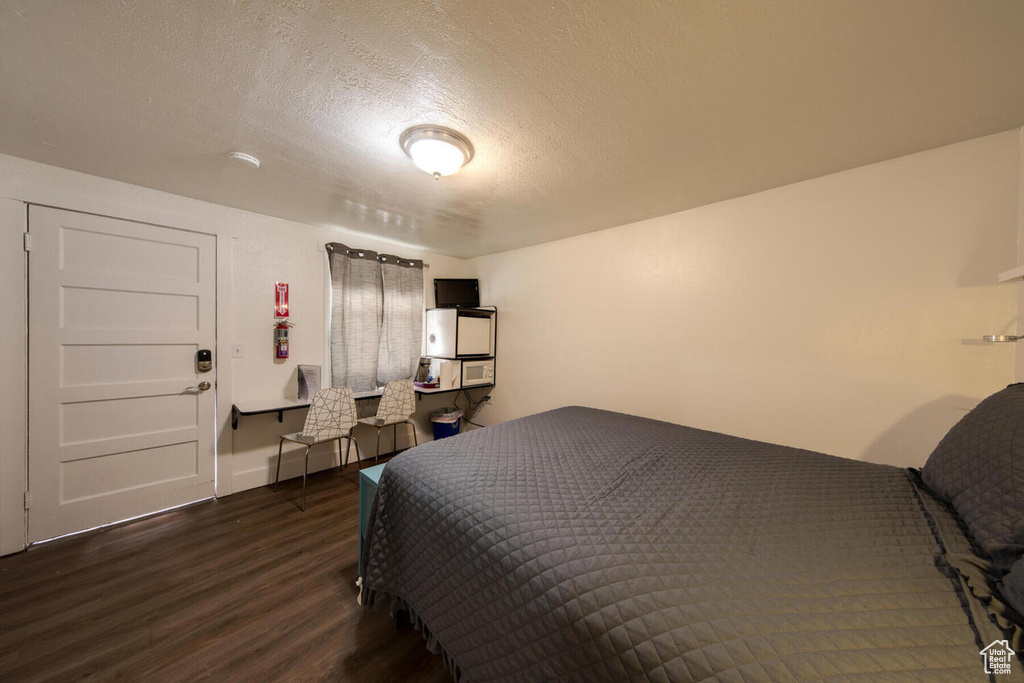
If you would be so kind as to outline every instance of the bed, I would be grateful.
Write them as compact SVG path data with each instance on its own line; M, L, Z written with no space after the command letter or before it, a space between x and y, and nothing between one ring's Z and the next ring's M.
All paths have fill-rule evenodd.
M1002 441L1000 448L1017 453L1010 437L953 428L922 472L840 458L597 409L566 407L423 445L394 458L383 471L369 522L361 597L365 606L381 600L421 630L431 651L442 652L456 680L472 683L503 680L806 681L987 680L981 650L990 644L1015 649L1020 643L1019 616L1001 583L1014 569L1014 545L973 531L976 520L958 514L956 493L939 494L945 485L973 488L985 500L974 508L1007 507L991 497L992 480L976 475L978 442ZM1024 416L1024 390L1018 384L1000 409L1004 423ZM1024 528L1022 517L999 522L1013 534Z

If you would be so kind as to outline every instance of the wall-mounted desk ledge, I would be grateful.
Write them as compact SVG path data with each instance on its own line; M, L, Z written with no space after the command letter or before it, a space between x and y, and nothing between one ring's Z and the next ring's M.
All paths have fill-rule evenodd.
M271 413L277 413L279 422L283 422L283 412L309 407L310 401L292 401L284 399L273 401L259 401L247 402L233 405L231 415L232 429L238 429L238 417Z
M286 399L275 399L269 400L253 401L232 405L232 428L237 430L238 417L271 413L277 413L279 423L283 421L283 413L288 411L307 408L311 405L309 400L301 401ZM382 388L375 391L353 392L354 400L366 400L380 397L382 393Z
M1000 273L998 277L1000 283L1008 282L1024 278L1024 265Z
M298 401L286 399L267 400L243 402L232 406L231 418L232 428L238 429L238 417L272 413L277 413L279 423L283 421L283 413L287 411L308 408L310 401ZM462 389L430 388L414 387L415 391L420 399L425 394L430 395L454 392ZM382 387L372 391L354 392L353 396L356 401L379 398L383 391ZM470 389L493 387L493 384L470 387Z
M470 387L458 388L430 388L414 387L418 399L422 399L423 395L428 395L449 393L461 391L469 391L475 389L490 388L494 386L494 384L489 384L487 385L475 385Z

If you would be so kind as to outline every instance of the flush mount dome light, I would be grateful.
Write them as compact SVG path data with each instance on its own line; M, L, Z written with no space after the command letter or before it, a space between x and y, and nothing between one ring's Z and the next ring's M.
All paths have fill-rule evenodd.
M465 136L451 129L434 125L418 125L410 128L403 132L400 138L400 146L410 157L418 168L433 175L435 179L453 174L470 161L474 155L473 146Z
M256 169L260 168L260 160L255 156L239 151L236 151L228 153L228 157L233 160L252 167Z

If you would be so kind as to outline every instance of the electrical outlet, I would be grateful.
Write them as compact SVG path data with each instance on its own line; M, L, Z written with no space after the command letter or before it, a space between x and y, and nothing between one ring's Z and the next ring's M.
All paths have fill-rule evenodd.
M231 352L232 358L244 358L244 348L242 344L233 344L231 348Z

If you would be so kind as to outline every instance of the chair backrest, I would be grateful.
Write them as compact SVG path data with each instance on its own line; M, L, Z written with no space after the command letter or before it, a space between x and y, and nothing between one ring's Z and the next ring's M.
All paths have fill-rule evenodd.
M332 387L319 390L312 399L302 431L303 436L312 437L317 443L347 436L357 421L356 407L352 391L347 387Z
M375 417L386 423L399 422L410 419L415 411L415 395L413 382L410 378L390 381L385 385Z

